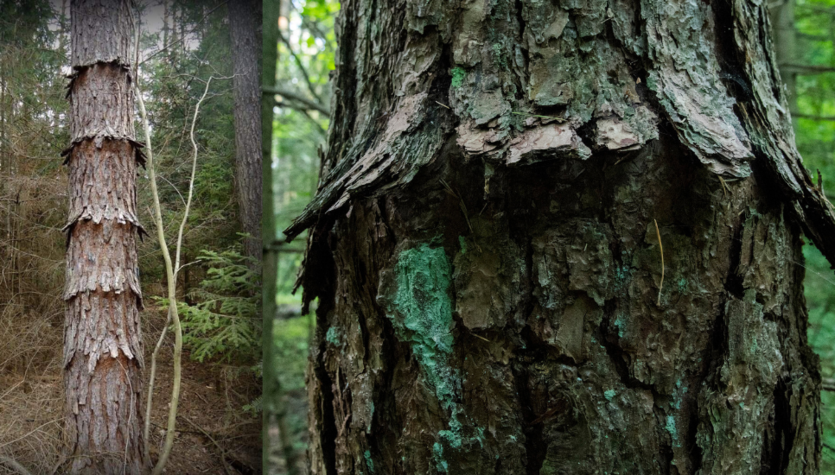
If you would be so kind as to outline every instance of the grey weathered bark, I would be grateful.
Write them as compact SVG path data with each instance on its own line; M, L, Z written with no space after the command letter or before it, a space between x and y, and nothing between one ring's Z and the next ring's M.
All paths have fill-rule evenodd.
M228 3L230 30L232 43L235 137L236 150L235 171L235 186L239 207L240 218L243 230L251 236L244 241L245 254L258 261L262 258L261 232L262 188L261 141L261 99L259 66L261 59L261 2L256 0L242 0Z
M134 136L133 114L134 105L130 67L133 32L133 6L131 0L72 0L71 5L71 60L73 75L69 85L71 145L65 154L69 170L69 204L67 265L64 298L67 302L64 357L66 397L65 435L68 451L68 472L91 474L145 474L150 466L143 454L141 410L143 352L139 312L142 305L136 249L136 234L141 231L136 212L136 167L142 158Z
M833 262L835 251L833 210L802 167L770 42L766 2L731 0L713 2L642 0L386 1L344 1L337 25L339 48L329 145L317 197L286 233L291 238L312 225L301 283L306 303L318 297L317 326L309 382L312 473L477 473L481 474L634 473L818 473L820 460L820 364L806 342L807 317L802 291L801 231Z

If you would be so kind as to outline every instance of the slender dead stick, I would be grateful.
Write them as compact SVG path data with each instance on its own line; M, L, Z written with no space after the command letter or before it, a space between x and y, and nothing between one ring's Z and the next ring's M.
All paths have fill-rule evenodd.
M173 323L173 329L175 338L173 360L173 384L164 444L160 457L153 469L154 475L162 473L172 450L176 428L176 422L182 375L182 350L183 342L182 329L177 307L176 290L177 275L180 269L180 257L184 231L191 206L198 155L198 149L195 138L195 128L201 104L207 97L213 76L207 80L203 94L196 104L191 124L190 137L193 148L191 173L188 194L182 220L179 227L175 249L175 259L173 263L165 235L157 186L152 143L145 104L138 86L139 75L138 70L138 47L139 33L137 28L137 45L135 79L135 94L141 115L146 147L147 166L154 208L153 218L165 264L167 284L168 304L168 317L166 323L151 357L151 371L146 408L146 417L144 431L145 444L144 449L147 457L150 447L150 423L156 368L156 358L164 340L169 323Z
M661 294L663 286L664 277L665 269L664 260L663 247L661 239L660 232L657 222L658 221L654 219L655 226L658 240L661 257L662 269L661 276L661 280L659 286L659 290L657 302L657 305L660 306L661 298Z
M33 475L25 467L15 460L9 457L4 456L0 455L0 464L5 465L11 468L21 475Z

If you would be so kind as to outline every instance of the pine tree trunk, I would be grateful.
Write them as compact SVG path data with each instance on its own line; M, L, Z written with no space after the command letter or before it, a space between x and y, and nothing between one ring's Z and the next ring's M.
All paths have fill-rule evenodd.
M150 467L143 455L141 400L143 356L139 311L142 306L135 236L142 231L137 219L135 178L141 157L134 135L133 115L134 111L133 85L129 67L133 45L133 6L131 0L72 0L71 5L73 75L69 86L71 146L65 153L69 171L70 191L66 283L64 298L67 303L64 358L66 397L65 435L69 453L68 472L89 474L145 474Z
M312 225L303 277L306 303L318 297L317 328L309 375L311 471L315 474L611 474L818 473L820 460L820 363L807 344L801 231L832 258L833 211L801 167L770 43L767 6L745 0L706 2L646 0L347 1L342 3L337 29L340 44L328 151L316 199L286 232L290 238Z
M243 0L228 3L233 56L233 73L235 136L236 151L235 170L235 186L243 232L251 236L244 241L245 255L252 257L257 262L262 258L261 231L262 189L261 150L261 123L260 119L261 103L259 63L261 59L261 6L259 1L251 0Z

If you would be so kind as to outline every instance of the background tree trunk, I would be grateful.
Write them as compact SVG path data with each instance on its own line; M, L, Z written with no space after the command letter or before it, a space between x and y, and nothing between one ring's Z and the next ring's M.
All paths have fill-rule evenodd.
M142 160L134 134L133 116L134 110L133 87L129 65L133 43L133 6L131 1L73 0L71 4L73 76L69 88L72 145L65 153L69 171L70 194L66 283L64 298L67 302L64 345L66 400L66 435L69 453L69 472L91 474L145 474L150 467L142 452L140 397L142 393L143 346L141 337L139 311L142 306L136 252L136 233L141 230L136 213L136 165Z
M644 0L468 1L344 1L336 29L340 40L328 152L317 197L286 233L290 239L312 225L303 276L306 304L318 296L317 325L309 382L312 473L630 474L635 473L818 473L820 464L819 363L806 342L807 317L802 291L801 231L833 262L833 210L802 167L769 39L767 6L741 0L706 2Z
M259 65L261 61L261 2L254 0L244 0L228 3L233 56L233 73L235 136L236 151L235 172L235 185L238 198L240 217L243 230L251 236L244 241L245 254L258 261L262 258L261 232L262 202L261 135L261 123L260 119L261 101Z
M784 0L769 11L773 26L773 34L775 54L783 83L785 84L787 100L790 110L793 114L797 112L797 104L796 69L801 62L797 56L796 45L795 14L794 15L795 4L794 0Z

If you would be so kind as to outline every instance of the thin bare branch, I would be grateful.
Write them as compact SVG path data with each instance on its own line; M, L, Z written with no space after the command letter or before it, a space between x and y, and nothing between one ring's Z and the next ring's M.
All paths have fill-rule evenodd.
M278 34L279 38L286 47L293 58L305 81L308 89L311 94L316 99L319 104L324 102L315 89L311 81L308 73L301 60L295 52L289 42L279 30Z
M276 87L263 87L262 90L265 94L269 94L282 96L284 99L298 102L306 105L310 109L318 111L330 117L330 111L328 107L309 99L291 91Z

